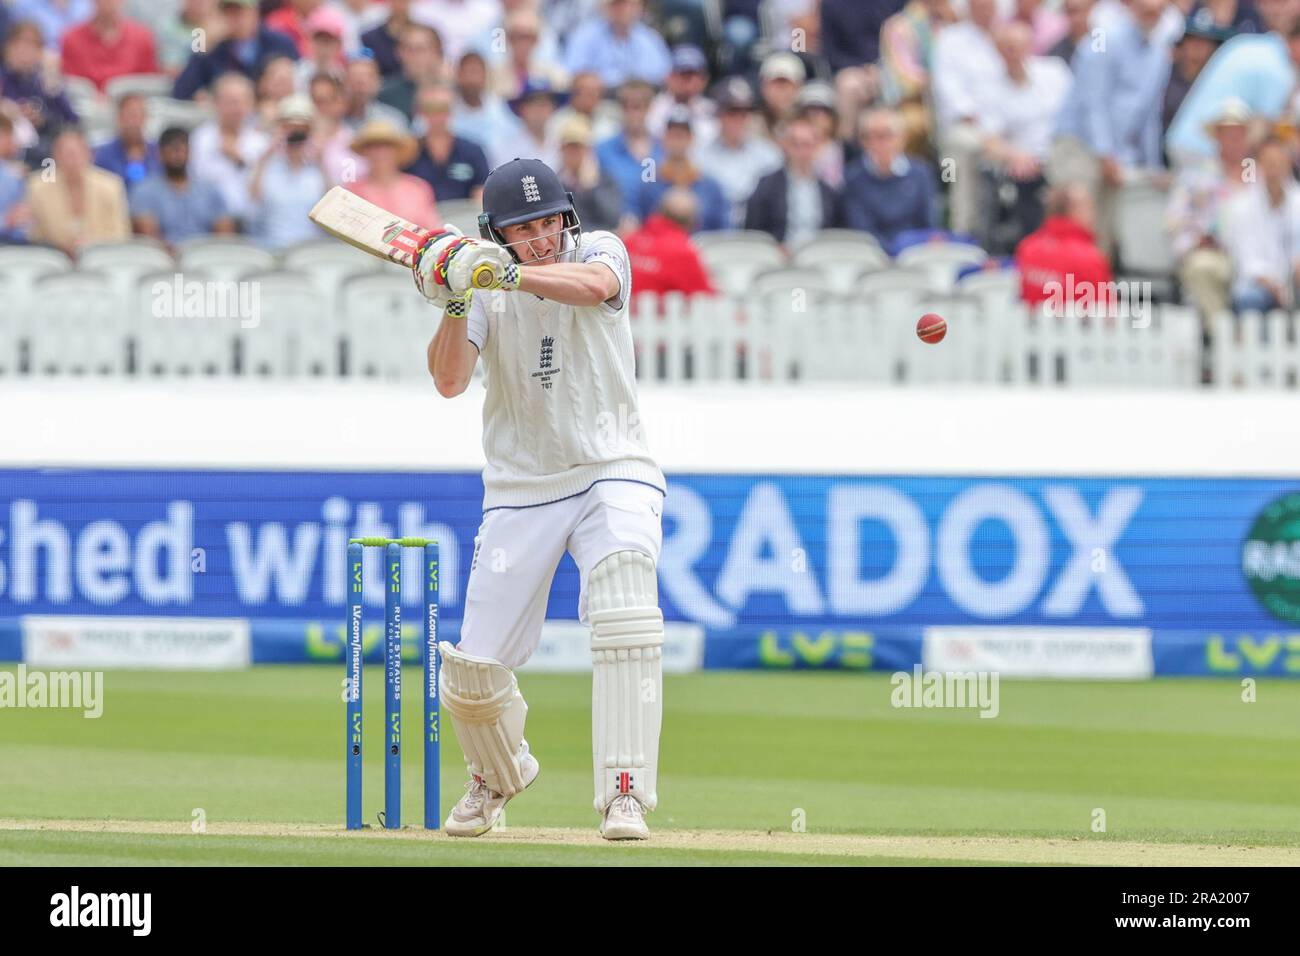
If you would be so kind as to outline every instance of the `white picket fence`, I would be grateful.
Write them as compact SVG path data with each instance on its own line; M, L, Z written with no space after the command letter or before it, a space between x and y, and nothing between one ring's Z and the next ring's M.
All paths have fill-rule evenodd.
M438 318L402 272L339 243L323 242L276 259L246 243L205 241L172 257L165 251L105 247L87 254L77 270L56 250L18 247L0 250L0 377L110 376L128 378L352 378L427 382L426 347ZM797 265L767 269L736 290L714 298L638 297L633 306L632 327L640 379L671 382L852 382L884 385L987 384L1049 388L1099 386L1191 388L1200 382L1200 326L1191 309L1157 306L1145 328L1129 320L1060 319L1030 311L1018 300L1015 274L983 271L958 282L937 282L932 268L891 267L858 275L846 295L844 279ZM1296 316L1277 314L1219 319L1211 361L1217 385L1224 388L1299 388ZM916 319L931 310L947 318L948 336L938 345L923 344L915 335ZM238 282L257 294L255 315L244 313Z

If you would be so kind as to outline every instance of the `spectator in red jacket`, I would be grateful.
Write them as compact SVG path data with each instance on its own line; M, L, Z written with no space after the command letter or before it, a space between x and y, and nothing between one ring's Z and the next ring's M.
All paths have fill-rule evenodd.
M649 291L657 293L680 292L688 295L713 293L714 288L689 237L697 216L696 198L688 189L674 188L664 194L657 211L649 216L642 227L625 239L631 263L633 286L638 292Z
M153 35L147 27L126 17L123 12L124 0L95 0L93 16L85 22L68 30L62 38L61 69L64 75L86 77L102 91L109 80L119 75L160 73Z
M1046 217L1041 227L1024 238L1016 248L1014 258L1021 277L1023 300L1032 305L1048 303L1049 307L1071 303L1081 309L1106 306L1109 301L1112 274L1109 262L1098 246L1094 234L1095 211L1089 190L1077 183L1058 187L1049 194L1046 205Z

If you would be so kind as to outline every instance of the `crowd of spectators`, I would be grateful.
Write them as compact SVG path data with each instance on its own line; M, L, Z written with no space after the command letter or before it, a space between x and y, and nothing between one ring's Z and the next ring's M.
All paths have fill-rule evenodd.
M1300 0L144 0L142 0L0 0L0 242L47 242L67 250L136 233L172 244L205 233L241 233L274 250L314 236L305 213L324 190L337 183L429 227L440 224L439 202L478 199L490 168L515 156L540 158L555 168L572 192L586 228L618 230L627 240L646 288L706 291L711 280L691 257L691 232L745 228L765 231L790 250L827 228L858 229L890 252L938 237L977 243L997 261L1019 264L1026 298L1036 301L1053 281L1104 282L1124 270L1117 257L1122 202L1140 184L1168 194L1164 240L1176 262L1176 294L1204 311L1293 307L1300 261L1300 187L1296 183ZM150 123L159 100L197 104L194 123ZM86 123L78 104L110 94L111 128ZM164 76L163 87L114 82L142 75Z

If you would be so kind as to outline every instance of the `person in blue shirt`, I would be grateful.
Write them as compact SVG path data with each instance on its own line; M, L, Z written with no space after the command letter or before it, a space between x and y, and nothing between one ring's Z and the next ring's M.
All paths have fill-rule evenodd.
M162 171L147 178L138 185L130 197L130 209L135 231L171 245L192 237L216 233L233 233L235 229L234 219L228 214L220 192L213 183L191 178L188 171L189 151L189 134L184 128L172 127L161 133L159 147Z
M634 212L642 222L646 221L659 207L666 192L673 188L685 188L694 195L698 207L693 231L706 231L726 229L730 226L730 206L718 182L696 166L691 159L693 140L690 108L678 105L668 116L663 141L663 157L653 175L641 182Z
M159 172L161 165L157 144L146 139L144 133L146 118L146 102L141 94L132 93L124 96L118 101L117 116L117 137L94 150L94 165L122 177L129 196L135 186L149 176Z
M456 136L451 132L451 118L455 98L451 89L443 84L431 84L420 87L415 98L416 115L423 119L426 132L421 139L417 157L404 171L428 181L438 202L469 199L478 202L489 171L487 158L482 147L470 140Z
M255 82L259 79L265 64L274 57L285 56L295 61L299 58L297 46L290 37L262 26L257 0L219 0L226 35L211 51L194 53L174 83L173 96L178 99L192 99L198 92L208 90L217 77L229 71L241 72Z
M604 0L602 14L585 22L568 37L564 64L571 76L583 72L597 72L608 88L613 88L632 78L641 79L656 85L661 85L671 67L670 52L662 36L643 22L643 0Z
M662 145L649 131L647 124L648 112L656 90L652 85L642 80L631 80L620 86L616 97L621 109L621 132L599 143L596 150L599 165L618 185L623 197L623 207L628 210L638 210L640 186L663 159Z
M1095 239L1105 253L1113 246L1113 226L1118 188L1136 172L1163 169L1162 116L1164 93L1171 71L1171 37L1159 28L1167 8L1167 0L1132 0L1127 11L1108 20L1104 44L1079 43L1071 63L1075 83L1060 111L1047 166L1047 179L1054 185L1073 182L1085 184L1093 196L1096 210Z
M13 244L26 242L26 229L30 219L30 208L27 204L25 182L28 169L9 158L14 152L13 121L6 115L0 112L0 244Z
M847 227L871 233L886 251L893 252L897 239L906 231L938 229L936 177L934 170L922 160L907 157L903 152L904 132L901 117L892 109L879 108L866 110L860 119L859 136L863 154L846 167L845 182L842 199L845 222Z

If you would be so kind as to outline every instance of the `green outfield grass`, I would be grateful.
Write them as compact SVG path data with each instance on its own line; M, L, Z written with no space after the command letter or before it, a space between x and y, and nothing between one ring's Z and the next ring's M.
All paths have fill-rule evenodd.
M893 709L887 674L713 672L666 679L659 810L649 818L654 831L729 830L788 835L800 820L811 838L838 834L1043 838L1232 846L1300 847L1300 682L1262 681L1254 703L1242 702L1240 685L1230 681L1170 680L1142 683L1002 682L1000 716L981 720L975 711ZM342 825L344 721L340 668L262 667L230 673L107 672L104 713L97 721L71 711L0 709L0 821L60 821L52 831L0 829L0 864L283 863L320 864L436 863L557 864L637 861L647 863L949 862L941 849L918 850L912 859L881 857L859 846L831 856L737 845L630 847L553 843L387 839L383 835L301 836L286 831L290 824ZM533 828L596 828L591 802L589 677L522 674L521 685L529 703L528 738L543 767L539 782L509 805L508 831L522 840ZM366 670L367 819L382 803L381 670ZM198 814L211 826L209 834L81 832L66 821L159 821L187 830ZM461 792L465 775L449 722L444 722L443 813ZM421 750L407 744L403 822L421 822ZM287 825L285 834L222 835L237 825ZM419 697L407 694L406 728L419 728ZM1106 833L1090 828L1096 808L1106 811Z

